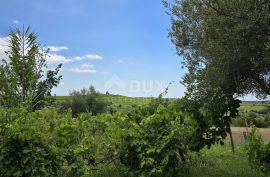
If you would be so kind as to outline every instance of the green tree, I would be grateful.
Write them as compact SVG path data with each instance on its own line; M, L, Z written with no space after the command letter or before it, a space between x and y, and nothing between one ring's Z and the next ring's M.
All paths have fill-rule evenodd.
M94 87L90 85L89 89L83 89L79 91L73 91L67 99L63 102L62 103L60 108L60 112L62 112L69 108L73 109L72 110L73 117L77 117L80 113L86 112L84 113L89 113L93 115L95 115L106 112L106 109L109 104L104 98L103 95L96 91Z
M194 103L192 110L197 111L197 120L200 126L198 132L202 132L201 137L209 132L210 137L226 137L226 132L230 133L230 128L231 118L237 117L240 100L235 99L239 96L243 96L247 94L253 93L259 98L263 99L270 95L270 51L268 46L270 33L270 2L263 0L211 0L186 0L178 1L176 0L173 4L165 3L169 10L172 24L169 34L176 48L179 55L183 57L183 66L187 68L188 72L183 78L183 82L187 88L187 93L186 97Z
M190 92L197 92L200 96L202 90L204 95L204 93L215 92L215 89L220 88L227 94L236 95L243 95L251 93L255 93L258 98L265 98L270 95L270 52L268 44L270 35L270 2L263 0L212 0L184 0L177 1L173 4L164 3L170 10L172 21L170 36L177 49L178 54L184 57L184 65L189 70L183 80Z
M27 107L29 111L33 111L42 108L45 104L46 96L49 96L53 87L58 85L62 77L58 75L60 69L62 65L60 63L55 70L47 70L48 68L46 64L46 57L48 57L48 50L44 51L41 46L37 42L37 35L30 31L30 27L21 29L15 29L10 32L9 37L9 44L10 50L6 52L7 59L2 59L0 67L0 105L1 105L7 108L17 107L23 105Z

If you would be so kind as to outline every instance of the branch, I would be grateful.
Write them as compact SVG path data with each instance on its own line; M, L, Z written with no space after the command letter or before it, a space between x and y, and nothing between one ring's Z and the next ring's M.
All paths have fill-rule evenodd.
M218 13L218 15L222 15L223 16L233 18L231 17L236 18L234 17L241 19L247 20L247 18L243 17L244 16L233 15L229 13L226 13L225 10L220 7L219 4L217 0L215 0L215 2L217 5L217 7L213 6L210 2L206 0L202 0L202 4L203 2L204 4L212 9Z

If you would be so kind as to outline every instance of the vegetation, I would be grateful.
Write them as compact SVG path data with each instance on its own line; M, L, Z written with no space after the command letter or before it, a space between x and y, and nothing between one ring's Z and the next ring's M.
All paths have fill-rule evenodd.
M12 108L20 106L23 104L29 108L26 108L30 111L40 109L46 105L47 99L46 101L46 96L49 96L53 87L58 85L60 80L61 80L61 76L57 76L59 71L61 67L61 63L55 70L47 70L44 76L44 70L48 69L46 65L46 59L48 51L43 51L43 50L36 40L38 35L30 31L30 27L27 28L22 30L16 29L11 31L9 37L9 41L10 51L6 51L7 59L3 59L0 63L0 105L8 108Z
M60 107L60 112L64 112L65 111L69 108L71 108L73 116L73 117L77 117L79 114L80 113L86 113L86 112L90 114L95 115L106 112L107 107L109 104L109 103L105 101L100 93L96 92L95 88L92 86L88 89L83 89L79 91L73 91L68 98L67 96L66 99L67 100L62 101Z
M268 109L264 108L264 109L257 110L253 110L247 111L240 110L240 113L238 117L232 121L232 123L234 126L238 126L242 127L254 125L257 127L261 128L265 128L270 127L270 113Z
M270 7L268 3L264 1L220 0L213 1L203 0L176 0L172 3L165 1L164 2L170 16L172 25L169 34L175 47L179 56L184 57L183 65L188 71L183 78L182 82L187 88L186 96L190 103L195 109L191 109L193 113L197 111L197 119L200 125L199 134L210 134L210 137L206 140L213 139L212 143L220 140L218 137L224 138L228 132L231 138L232 136L230 125L232 118L238 117L238 109L241 101L237 99L237 96L242 96L246 94L253 93L259 98L267 98L270 94L270 83L269 76L270 66L269 59L270 55L268 46L270 33L269 14ZM201 141L205 141L203 137ZM232 149L234 149L233 142Z
M170 35L179 55L183 56L184 60L184 65L189 70L183 80L189 90L201 95L202 94L218 91L217 88L221 87L225 93L243 95L243 94L254 93L257 97L264 98L270 94L269 81L269 72L270 68L269 57L270 55L268 46L270 33L269 17L270 18L269 12L270 8L269 3L262 0L255 1L251 0L241 1L243 0L218 0L214 1L202 0L186 0L182 1L177 1L173 4L165 3L169 9L169 12L172 18L172 25ZM218 72L218 78L215 76Z
M183 81L187 88L186 94L183 98L173 100L163 98L169 88L157 98L132 98L98 93L93 86L87 89L72 92L69 97L58 97L56 103L47 101L54 98L50 94L52 88L58 85L61 78L58 74L61 64L54 70L48 70L44 76L45 61L48 51L43 51L36 41L36 34L30 32L30 28L19 30L15 30L10 33L10 44L11 50L6 53L8 58L0 64L0 104L0 177L24 177L49 176L72 177L83 176L87 177L110 176L158 177L189 176L269 176L270 160L270 143L265 143L256 129L251 130L246 145L237 145L235 154L230 152L227 146L222 146L228 134L232 140L231 124L245 126L252 124L266 128L270 122L268 108L252 110L248 112L242 110L237 96L249 93L255 93L257 97L264 98L270 95L269 80L270 67L269 58L269 4L265 1L238 1L176 0L174 4L164 3L168 8L172 19L172 27L170 35L179 55L184 57L184 66L188 69L188 73L184 76ZM123 104L123 99L132 101ZM230 141L234 152L234 144ZM218 79L215 73L219 73Z
M256 128L253 128L249 136L249 139L247 147L247 151L249 158L250 164L251 162L252 167L259 169L263 171L269 171L270 169L270 142L266 143L266 144L264 143L260 134Z

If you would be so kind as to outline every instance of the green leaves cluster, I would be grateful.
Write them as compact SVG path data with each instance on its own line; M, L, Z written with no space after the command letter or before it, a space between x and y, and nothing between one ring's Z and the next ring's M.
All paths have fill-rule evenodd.
M266 143L263 142L261 135L257 129L253 127L252 131L250 132L248 140L248 144L246 145L246 149L249 159L250 163L253 168L256 168L265 171L269 171L270 167L270 142Z
M217 0L213 1L205 0L184 0L182 1L177 1L173 4L166 3L172 20L172 26L169 34L176 47L178 54L184 57L184 65L188 70L188 72L182 81L187 85L188 90L199 95L207 93L218 93L214 90L221 91L227 94L232 94L243 95L249 93L256 93L257 97L264 98L270 94L269 80L270 62L270 52L268 47L270 32L269 16L270 6L269 1L261 0L256 1L252 0Z
M89 89L83 89L79 91L73 91L67 99L60 104L60 112L62 112L70 108L71 108L73 116L76 117L81 113L88 113L94 115L95 115L106 112L109 104L104 98L102 94L98 93L93 86L90 86Z
M188 150L189 141L194 131L195 122L190 119L188 115L180 110L176 102L171 103L159 100L158 102L153 102L147 107L137 110L137 114L130 114L129 117L132 125L132 129L129 129L128 133L125 137L125 144L121 156L121 162L127 166L128 166L135 176L177 176L181 171L180 169L184 166L185 156Z
M37 36L35 33L31 32L29 27L21 30L18 29L12 30L9 35L9 51L6 51L6 57L0 61L0 105L6 108L12 108L21 106L25 106L30 111L32 111L43 108L46 103L46 96L50 95L51 89L59 84L60 79L61 81L61 76L57 76L62 65L60 64L53 70L49 70L46 64L46 59L48 56L48 50L44 51L42 47L37 43Z
M1 139L0 147L0 174L5 177L10 176L82 176L90 172L88 166L94 163L94 159L93 155L96 151L96 146L92 136L88 136L88 131L85 129L84 120L78 119L74 120L69 112L59 116L55 110L45 109L41 111L37 111L32 113L27 113L25 110L18 109L12 110L8 116L5 112L1 110L1 115L0 119L1 123L0 135Z

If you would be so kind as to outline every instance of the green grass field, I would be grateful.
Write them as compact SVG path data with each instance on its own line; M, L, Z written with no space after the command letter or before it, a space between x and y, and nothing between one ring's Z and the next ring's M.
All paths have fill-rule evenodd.
M189 154L190 160L186 162L183 169L177 177L270 177L270 173L265 173L251 168L246 154L243 146L236 146L236 152L232 154L231 148L226 145L224 146L216 145L209 149L205 148L199 153L195 153L193 152ZM129 175L126 175L127 170L120 164L109 164L102 166L98 167L97 170L93 171L91 176L100 177L126 177Z
M249 111L253 110L258 111L264 109L265 109L265 105L261 103L242 103L240 107L240 110Z
M148 97L147 98L141 97L131 97L119 95L107 95L103 94L104 99L105 99L109 102L110 102L114 105L118 106L119 105L125 106L134 104L137 105L144 105L150 103L150 102L152 98ZM265 109L265 105L260 102L256 103L255 102L253 103L245 102L241 104L240 109L240 110L247 111L255 110L256 111L260 110ZM61 101L65 100L68 96L53 96L57 101Z
M114 105L120 105L125 106L134 104L137 105L142 105L149 104L152 98L148 97L149 98L137 97L130 97L119 95L106 95L104 94L102 95L105 100L112 103ZM60 101L59 102L64 100L69 97L67 96L54 96L52 97L56 99L56 101Z

